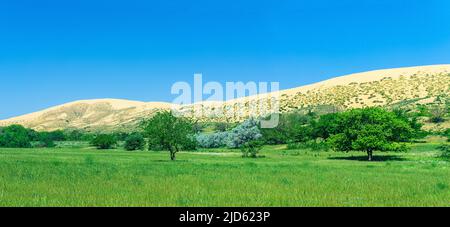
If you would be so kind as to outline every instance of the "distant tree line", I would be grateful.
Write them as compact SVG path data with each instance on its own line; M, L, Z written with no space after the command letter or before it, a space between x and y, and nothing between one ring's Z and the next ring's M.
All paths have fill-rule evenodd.
M134 150L143 149L145 142L141 133L130 133L118 132L106 134L100 134L87 132L80 130L57 130L48 132L46 131L38 131L24 127L20 125L11 125L6 127L0 127L0 147L13 148L51 147L55 147L56 146L55 142L70 141L86 141L99 149L110 149L115 147L119 141L124 141L124 147L128 150Z
M55 141L90 141L91 145L101 149L117 148L119 144L129 151L138 150L164 150L169 151L171 161L176 159L177 152L183 150L195 150L199 148L217 148L224 147L234 149L241 149L244 157L255 157L263 145L288 144L288 149L297 149L308 148L314 150L363 151L367 153L369 160L373 160L373 151L407 151L407 147L404 143L423 137L427 134L421 130L422 124L417 120L420 116L420 111L412 113L401 110L395 110L391 111L380 108L363 108L334 113L319 115L313 112L303 113L291 113L281 114L278 127L269 129L260 128L258 119L249 119L239 124L217 123L199 123L187 118L175 117L170 111L160 112L151 118L144 120L134 132L130 133L119 132L106 134L97 134L76 130L45 132L40 132L17 125L0 128L0 147L55 147ZM448 129L443 135L448 137L450 133Z
M62 131L42 132L38 132L32 129L26 128L20 125L13 125L9 126L0 128L0 147L17 148L43 147L55 147L55 141L62 141L66 140L66 136Z
M221 147L238 148L248 146L248 142L257 140L263 142L263 144L288 144L288 148L294 149L303 148L309 148L317 150L325 150L332 149L336 151L362 151L366 152L368 156L368 160L373 160L373 151L407 151L407 146L402 142L408 142L426 135L421 129L422 125L418 122L417 117L401 110L388 111L381 108L365 108L361 109L355 109L343 112L327 114L320 116L312 112L306 114L294 113L281 114L278 127L270 129L263 129L255 127L256 123L251 119L243 123L231 131L213 133L201 134L196 138L200 147L210 148Z

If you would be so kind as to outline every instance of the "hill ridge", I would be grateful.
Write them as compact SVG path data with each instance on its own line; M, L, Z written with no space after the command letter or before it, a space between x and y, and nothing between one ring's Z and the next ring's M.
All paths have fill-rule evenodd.
M392 105L399 102L417 99L422 101L428 98L431 103L434 97L450 94L450 64L435 65L420 66L375 70L344 75L312 84L257 96L245 97L227 101L210 103L206 102L197 103L180 107L186 111L192 111L200 106L207 111L218 106L233 108L238 104L248 104L249 101L276 94L279 95L281 113L319 106L328 106L339 109ZM0 121L0 126L19 124L39 130L50 130L68 128L76 128L94 130L124 129L130 124L135 124L140 119L150 116L159 110L171 108L172 103L162 102L146 102L121 99L106 98L98 99L77 100L32 113ZM245 115L231 119L212 119L219 121L239 121L249 116Z

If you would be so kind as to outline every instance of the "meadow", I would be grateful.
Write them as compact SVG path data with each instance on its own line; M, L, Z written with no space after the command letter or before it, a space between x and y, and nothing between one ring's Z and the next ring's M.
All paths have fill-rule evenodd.
M365 153L359 152L321 152L306 150L286 150L284 146L265 146L261 153L264 157L255 159L243 158L238 150L220 149L211 149L192 152L182 152L177 155L177 161L169 161L168 152L109 150L104 151L82 146L52 148L26 149L0 149L0 206L107 206L225 206L229 207L238 206L393 206L450 206L450 162L438 158L437 143L413 144L409 153L376 152L374 162L367 162Z

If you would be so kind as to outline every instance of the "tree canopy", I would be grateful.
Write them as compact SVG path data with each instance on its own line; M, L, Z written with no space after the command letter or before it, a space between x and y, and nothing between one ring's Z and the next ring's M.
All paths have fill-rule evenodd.
M184 146L190 146L193 142L193 137L191 136L193 133L193 125L192 121L182 117L175 117L172 113L168 111L159 112L154 116L150 119L143 121L142 126L145 136L149 139L150 147L153 145L157 145L161 147L161 149L170 151L170 159L175 161L176 157L176 153L180 151Z
M372 160L372 152L376 150L389 150L393 147L391 143L398 142L406 142L415 136L415 130L410 126L413 124L406 119L398 116L396 113L387 111L380 108L365 108L363 109L355 109L345 112L322 116L316 125L315 131L316 135L319 135L328 140L335 150L342 151L358 150L367 152L369 160Z

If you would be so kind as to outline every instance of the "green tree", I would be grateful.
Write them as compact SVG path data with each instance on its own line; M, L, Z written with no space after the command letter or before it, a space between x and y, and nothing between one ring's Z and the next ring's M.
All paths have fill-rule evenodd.
M40 147L55 147L56 145L53 140L49 137L43 137L39 139L38 143L33 146Z
M126 139L127 137L128 139L129 134L125 132L114 132L113 135L118 141L125 141Z
M330 115L327 117L322 117L316 125L316 132L320 135L324 136L333 148L334 150L343 151L357 150L367 152L369 160L372 160L374 150L389 150L399 146L393 146L393 143L400 142L406 142L414 137L414 131L411 126L411 123L395 114L394 112L390 112L380 108L366 108L364 109L354 109L341 113ZM325 127L329 123L329 128Z
M82 141L86 139L83 139L83 136L86 135L86 132L79 130L75 129L73 130L69 130L64 132L66 140L73 141ZM90 140L92 139L88 139L88 141Z
M66 136L63 131L59 130L55 130L57 131L52 131L48 133L49 139L53 141L64 141L66 140Z
M5 127L1 129L0 134L0 147L19 148L27 148L31 147L31 141L30 137L29 130L20 125L10 125L12 126Z
M176 154L187 144L191 144L193 139L193 125L192 121L182 117L175 117L172 113L168 111L158 112L155 116L148 120L145 120L142 124L143 131L145 136L149 139L150 147L157 145L162 149L170 151L170 160L176 160Z
M312 129L310 125L315 117L315 115L312 111L307 114L295 113L289 113L281 114L280 117L278 126L274 128L266 129L262 128L261 130L265 143L270 144L283 144L295 142L305 142L311 139L312 133Z
M407 111L400 109L394 109L393 112L395 115L398 121L397 122L398 129L400 129L400 132L403 132L403 134L397 134L399 140L407 141L411 138L421 138L425 137L427 133L424 131L422 129L423 124L419 122L417 116L413 113L408 113ZM411 130L403 130L402 128L407 126L401 125L405 123L405 122L409 124Z
M96 136L95 136L93 140L92 139L91 144L99 149L110 149L114 147L117 143L117 139L113 136L115 135L107 134L100 134Z
M351 147L351 142L344 133L337 133L339 134L332 135L326 140L334 151L350 151L352 146Z
M146 143L144 137L141 133L132 133L125 139L125 143L124 148L129 151L140 150L144 150L145 144Z
M386 136L381 125L365 125L358 133L358 135L355 141L353 141L352 146L353 149L367 152L369 162L373 160L373 151L378 150L384 150L388 144Z
M323 115L318 119L320 120L311 122L312 132L312 137L315 138L321 138L326 139L333 135L337 134L342 131L342 127L340 118L341 114L342 113L332 113L324 115Z

